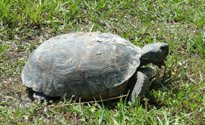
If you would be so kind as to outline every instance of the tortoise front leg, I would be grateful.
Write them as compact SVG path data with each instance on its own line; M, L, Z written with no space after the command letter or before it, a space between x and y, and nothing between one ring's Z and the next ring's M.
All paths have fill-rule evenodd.
M132 88L129 96L129 102L130 100L133 104L135 101L135 97L140 98L142 98L146 93L148 89L149 91L150 85L150 84L149 80L152 75L152 69L150 68L142 68L138 69L135 75L136 75L136 82L133 88L133 90Z

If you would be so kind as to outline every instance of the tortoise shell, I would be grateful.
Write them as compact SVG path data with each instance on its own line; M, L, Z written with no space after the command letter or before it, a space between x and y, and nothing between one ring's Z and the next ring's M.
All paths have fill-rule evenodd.
M37 92L42 92L46 95L52 97L61 97L63 96L70 97L73 95L80 97L83 99L88 100L95 98L107 98L115 96L121 94L126 88L128 79L135 73L137 68L140 64L141 48L135 46L127 40L119 36L108 33L90 32L87 33L80 32L76 33L71 33L58 36L50 39L41 44L30 56L22 72L22 80L23 84Z

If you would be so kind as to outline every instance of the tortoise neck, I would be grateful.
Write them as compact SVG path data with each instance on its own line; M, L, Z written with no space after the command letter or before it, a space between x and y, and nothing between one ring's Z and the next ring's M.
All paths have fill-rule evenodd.
M141 57L140 60L140 67L148 64L151 63L150 61Z

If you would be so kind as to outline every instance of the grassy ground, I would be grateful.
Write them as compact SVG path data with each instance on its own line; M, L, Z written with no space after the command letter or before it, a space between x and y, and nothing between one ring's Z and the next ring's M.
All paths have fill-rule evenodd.
M85 123L92 124L184 124L205 124L205 79L205 43L205 2L202 0L126 0L97 0L99 1L91 0L31 0L0 0L0 124L46 124L50 123L55 124L81 124ZM69 100L63 99L59 102L50 105L38 104L29 100L26 93L25 88L21 83L20 74L25 63L30 53L45 40L53 36L76 31L93 31L110 32L121 36L129 40L134 44L140 46L158 41L170 44L170 54L167 59L167 69L160 69L156 69L150 90L142 103L131 104L123 99L116 100L111 102L84 104L70 104ZM165 76L162 74L165 70Z

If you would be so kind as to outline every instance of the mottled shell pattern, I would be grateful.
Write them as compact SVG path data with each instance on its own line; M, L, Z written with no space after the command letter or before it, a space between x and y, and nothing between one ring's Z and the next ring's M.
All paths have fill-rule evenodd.
M137 47L127 40L119 36L108 33L90 32L87 33L79 32L77 33L71 33L58 36L50 39L41 44L30 56L22 72L22 80L23 84L37 92L43 92L45 95L53 97L64 97L62 96L70 97L73 95L80 97L87 100L94 98L92 97L98 98L102 97L105 98L112 97L121 94L125 89L127 84L127 80L136 72L137 68L140 64L141 48Z

